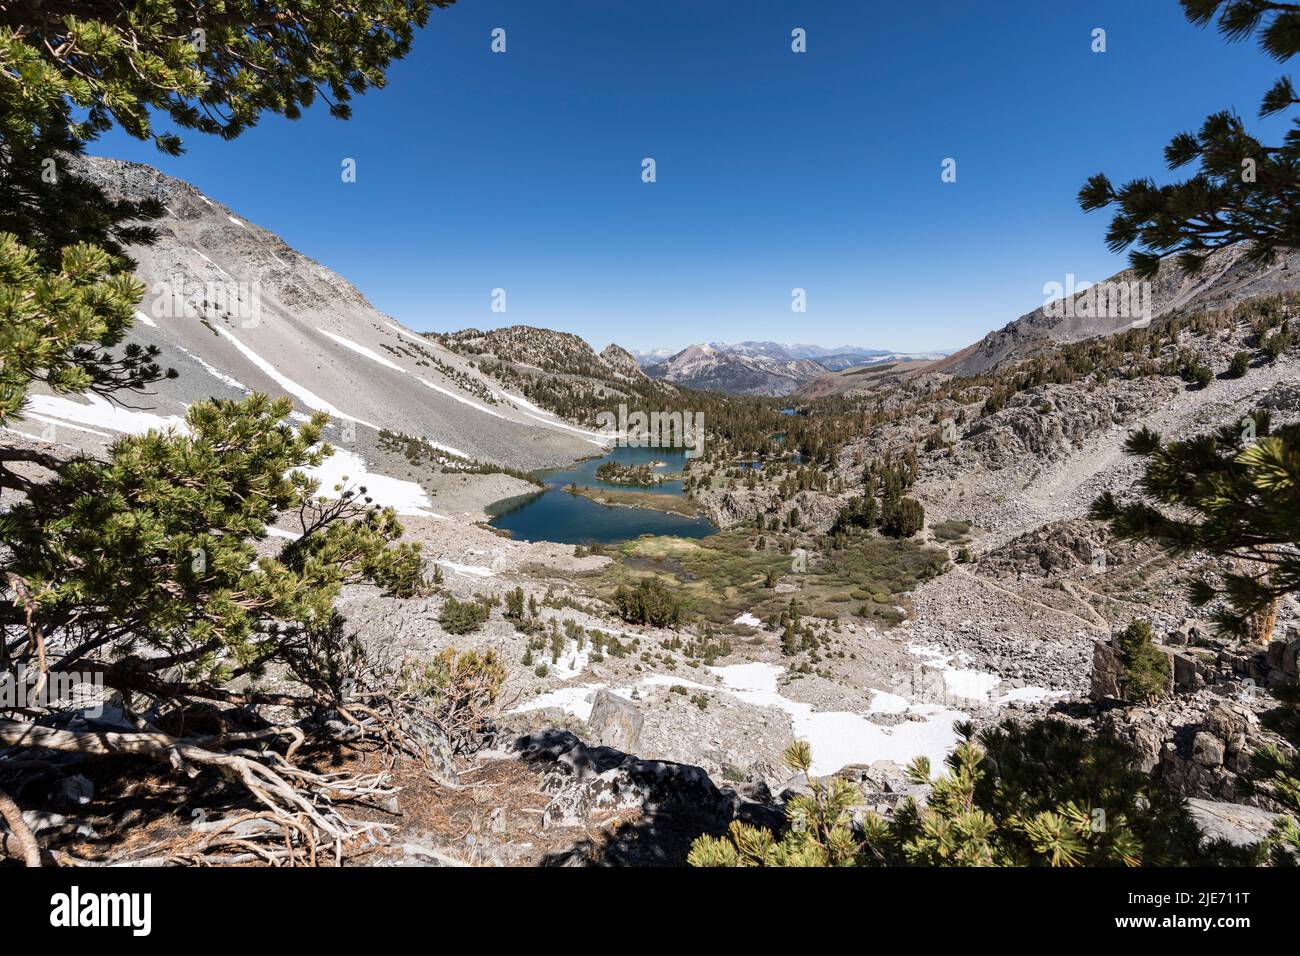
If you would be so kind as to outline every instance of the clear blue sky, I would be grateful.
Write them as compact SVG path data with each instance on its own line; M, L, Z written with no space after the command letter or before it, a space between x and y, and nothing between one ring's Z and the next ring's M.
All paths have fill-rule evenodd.
M1103 246L1107 214L1080 212L1074 196L1087 175L1104 170L1116 180L1162 173L1161 150L1171 135L1226 107L1253 118L1264 90L1286 69L1266 59L1251 42L1232 44L1185 21L1176 0L928 0L917 2L754 0L562 0L463 0L432 15L409 57L390 71L388 87L356 98L352 121L334 121L319 105L297 123L270 116L234 143L189 133L186 155L172 160L115 132L91 147L97 153L154 164L196 186L354 282L377 307L419 330L525 323L576 332L598 348L612 340L632 349L751 338L906 349L958 348L1042 303L1042 285L1071 273L1096 282L1125 264ZM507 30L508 53L494 56L488 45L493 27ZM507 289L507 314L490 312L491 289ZM790 312L793 287L807 289L808 312ZM808 53L791 53L790 32L807 29ZM1107 30L1107 53L1089 50L1094 27ZM658 182L641 182L642 158L656 159ZM941 162L957 159L957 183L940 182ZM340 181L344 157L357 160L358 182Z

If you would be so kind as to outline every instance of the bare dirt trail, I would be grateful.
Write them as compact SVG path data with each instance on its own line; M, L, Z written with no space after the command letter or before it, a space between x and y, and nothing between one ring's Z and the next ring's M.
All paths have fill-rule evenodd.
M1109 625L1086 602L1079 599L1077 595L1070 594L1092 613L1093 620L1088 620L1072 611L1052 606L1014 591L991 579L974 574L960 565L954 565L953 572L981 586L1001 593L1024 605L1036 608L1041 612L1071 619L1088 629L1105 633L1109 633Z

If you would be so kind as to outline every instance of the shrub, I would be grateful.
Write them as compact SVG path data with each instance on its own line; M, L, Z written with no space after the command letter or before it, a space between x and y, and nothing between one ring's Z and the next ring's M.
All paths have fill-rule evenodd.
M924 525L924 509L920 502L913 498L904 497L886 501L881 520L881 531L887 535L898 538L906 538L914 536Z
M451 634L461 635L477 631L489 618L489 606L480 600L460 601L450 595L446 600L441 611L439 621L444 630Z
M1151 627L1145 620L1133 620L1125 630L1116 636L1115 643L1121 669L1120 681L1122 694L1131 701L1145 703L1155 700L1165 693L1170 677L1170 666L1168 657L1156 648L1153 642Z
M1212 381L1214 376L1213 371L1208 365L1194 360L1188 362L1183 368L1181 374L1184 380L1198 387L1204 387Z
M447 648L422 667L406 666L400 675L399 686L405 695L428 698L439 727L447 734L454 754L476 749L496 713L496 706L507 675L505 666L493 650L459 652L454 648Z
M1249 372L1249 353L1242 351L1238 351L1233 357L1228 370L1228 377L1236 379L1244 377Z
M1261 342L1261 346L1268 357L1275 362L1291 345L1291 337L1288 331L1280 329L1265 337Z
M957 541L969 534L971 529L971 522L950 519L936 524L932 526L932 531L936 540L947 542Z
M510 591L506 592L505 599L506 608L504 614L505 619L517 622L523 620L525 609L525 594L520 586Z
M781 835L736 820L725 838L700 837L687 858L693 866L999 866L1192 865L1258 862L1263 851L1257 847L1235 850L1217 842L1202 846L1201 833L1181 798L1160 782L1131 767L1135 756L1132 746L1113 737L1091 736L1083 728L1048 718L1021 725L1009 720L976 736L970 723L956 725L961 741L947 759L948 772L935 783L924 807L908 797L887 820L870 811L856 820L862 793L841 777L817 779L811 775L812 752L805 741L786 749L786 763L809 778L811 791L791 799L786 806L787 827ZM929 761L919 757L907 770L914 783L930 782Z
M617 615L628 623L662 627L675 626L681 624L683 617L683 608L681 602L673 596L663 582L657 578L642 579L633 589L621 584L615 591L613 601Z

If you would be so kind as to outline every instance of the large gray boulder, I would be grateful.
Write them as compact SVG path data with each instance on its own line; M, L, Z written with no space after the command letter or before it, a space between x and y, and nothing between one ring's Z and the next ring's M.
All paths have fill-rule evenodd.
M584 826L595 816L630 810L646 813L690 813L724 826L735 812L735 794L721 791L701 767L664 761L644 760L607 746L589 747L568 731L548 730L518 738L509 748L522 759L542 768L545 773L540 789L552 797L543 815L543 826Z
M1187 802L1189 811L1202 830L1206 840L1225 840L1236 846L1246 846L1260 841L1268 835L1274 823L1281 815L1258 807L1199 798L1189 798Z
M596 693L588 723L599 745L610 747L628 753L636 753L640 748L640 739L644 720L636 704L603 688Z

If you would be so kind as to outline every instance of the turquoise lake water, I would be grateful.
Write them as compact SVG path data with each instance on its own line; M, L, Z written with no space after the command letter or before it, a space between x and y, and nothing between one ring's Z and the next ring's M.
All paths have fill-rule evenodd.
M644 508L607 506L563 490L573 482L582 487L682 495L682 483L676 479L645 488L599 481L595 476L596 469L608 460L631 466L661 461L655 470L662 473L680 472L686 461L685 451L656 448L616 448L608 454L564 468L535 472L546 487L535 494L499 503L489 510L493 515L490 525L510 532L513 538L526 541L549 541L567 544L616 543L648 534L699 538L715 533L717 529L704 518L690 518Z

